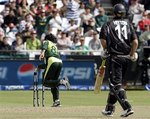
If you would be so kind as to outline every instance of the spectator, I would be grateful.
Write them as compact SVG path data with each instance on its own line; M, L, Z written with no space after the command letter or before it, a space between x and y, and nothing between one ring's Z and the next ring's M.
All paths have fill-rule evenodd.
M95 31L93 34L93 39L90 40L88 45L91 51L92 50L100 50L102 48L101 45L98 35L97 31L96 33ZM92 52L93 55L100 55L100 52Z
M60 16L62 20L62 23L61 30L64 31L64 29L68 27L69 25L68 26L69 22L66 17L65 14L65 12L60 12Z
M24 20L27 14L26 10L24 8L23 10L19 8L18 9L18 20L20 24L20 21Z
M58 50L70 50L72 45L72 41L68 38L67 39L66 34L67 33L63 32L62 31L61 38L57 40L57 44ZM69 53L59 52L62 54L71 54Z
M94 16L100 15L99 14L99 10L101 7L101 3L98 1L96 1L96 5L94 9Z
M3 39L3 43L1 48L2 52L2 54L7 55L11 54L10 53L11 47L8 42L8 37L4 37Z
M100 32L100 30L103 24L109 20L108 16L103 13L105 12L103 8L100 8L99 11L99 15L98 15L95 17L96 23L95 25L98 31Z
M52 8L53 1L51 0L47 0L46 4L45 2L45 7L47 11L50 11ZM56 3L56 2L55 1L55 3ZM57 4L56 5L57 7Z
M54 12L59 12L60 11L57 7L57 3L55 2L53 2L52 5L51 9L51 13Z
M79 17L82 17L83 14L85 14L85 3L84 2L80 2L80 8L79 6L78 11Z
M14 0L10 2L10 7L14 12L16 16L18 16L18 12L17 8L16 1L15 2Z
M91 10L92 15L94 12L95 6L96 8L96 4L95 0L88 0L88 3L87 5Z
M26 15L24 20L20 21L19 27L19 31L20 33L26 29L26 27L28 27L29 25L29 28L27 29L32 30L33 29L32 20L31 22L32 19L30 15L28 14ZM26 26L26 25L27 25L28 26Z
M25 17L28 13L26 9L27 8L29 8L28 3L28 1L26 0L20 0L22 1L18 1L18 13L19 21L23 20L24 18L25 20Z
M80 26L79 28L77 28L73 35L71 37L71 41L73 41L73 43L74 43L76 39L79 39L79 44L80 42L80 37L83 36L82 29ZM74 49L73 47L72 49Z
M69 0L69 2L67 6L66 16L69 22L71 19L74 19L76 23L77 24L78 24L79 16L78 12L79 4L77 1L78 0Z
M78 36L74 38L72 46L72 49L76 49L74 48L81 45L80 38L79 36Z
M29 50L35 50L40 49L41 44L40 40L36 38L36 34L37 34L35 30L32 30L31 33L31 38L28 38L26 42L26 49Z
M53 28L61 29L62 24L62 20L60 16L59 12L55 11L53 11L53 15L52 19L49 20L49 26Z
M146 31L141 34L139 38L139 40L141 44L142 47L146 45L147 47L148 45L148 41L150 41L150 25L146 24L145 27Z
M20 38L21 38L21 34L20 33L16 33L15 38L15 39L12 43L11 47L14 48L12 47L16 46L16 42L17 44L16 40Z
M8 41L9 45L12 45L12 43L15 39L15 35L18 31L18 30L14 24L12 22L11 24L10 22L9 27L6 32L6 36L8 37Z
M17 25L18 23L18 21L17 17L12 9L10 10L8 15L4 17L4 24L2 25L5 30L9 25L10 23L14 23L12 24Z
M133 2L131 6L129 8L129 12L130 10L131 14L135 15L133 14L142 14L142 13L144 10L144 5L143 5L139 3L138 4L138 0L133 0Z
M69 26L64 30L68 35L69 37L75 34L75 30L76 31L78 27L75 23L75 20L73 19L72 18L69 22Z
M1 13L3 17L7 16L8 14L9 16L10 6L9 4L6 4L3 11Z
M80 38L81 45L79 46L77 46L76 45L75 50L89 50L89 47L85 45L85 38L83 36L81 37ZM80 55L88 55L90 53L88 52L80 52L76 54Z
M21 36L23 40L23 43L25 43L27 39L31 37L31 31L34 29L30 29L30 24L26 23L25 28L26 29L21 32Z
M33 15L37 14L37 6L35 4L31 4L30 7L31 15L35 16ZM28 11L28 8L25 9Z
M17 44L13 45L11 49L17 51L17 54L26 54L21 50L26 50L26 47L23 43L23 41L21 37L17 36L16 39L16 43Z
M95 19L93 18L92 18L88 21L88 25L85 25L84 32L84 36L89 37L91 37L93 35L94 31L96 31L95 23Z
M61 38L62 30L61 29L57 29L57 34L56 35L57 39L60 39Z
M88 22L93 16L91 13L91 11L89 7L86 7L85 12L86 13L82 15L81 22L81 27L82 25L85 30L86 24L87 26L89 22Z
M142 15L143 15L142 20L138 22L138 23L140 30L141 33L145 31L145 26L146 24L150 25L150 21L147 16L148 16L147 12L145 10Z
M46 16L46 11L43 9L41 10L39 15L35 15L35 17L34 17L36 22L37 32L37 37L40 38L41 38L42 33L46 32L47 31L49 20L53 17L49 16Z

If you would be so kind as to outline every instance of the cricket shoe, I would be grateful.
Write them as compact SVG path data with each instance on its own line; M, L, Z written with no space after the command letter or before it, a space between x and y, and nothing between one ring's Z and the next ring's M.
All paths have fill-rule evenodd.
M107 111L103 110L101 113L106 116L112 117L113 115L113 111Z
M129 109L124 110L124 112L119 116L123 117L126 117L134 113L134 112L131 108Z
M60 79L60 84L65 85L67 89L70 89L70 85L69 80L67 77L64 77L61 81Z
M55 101L51 107L60 107L61 105L59 100L55 100Z

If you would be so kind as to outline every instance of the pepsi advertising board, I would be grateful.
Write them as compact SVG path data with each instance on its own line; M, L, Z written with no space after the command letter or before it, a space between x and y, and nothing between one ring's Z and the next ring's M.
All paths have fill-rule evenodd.
M35 67L39 66L37 65L44 63L40 61L13 61L7 60L9 61L0 61L0 84L1 86L6 85L25 85L33 85L33 74ZM59 78L61 79L62 78L66 76L69 78L70 84L72 86L82 85L83 86L94 86L94 61L63 61L63 67ZM43 70L42 70L38 72L39 85L42 81L42 74Z

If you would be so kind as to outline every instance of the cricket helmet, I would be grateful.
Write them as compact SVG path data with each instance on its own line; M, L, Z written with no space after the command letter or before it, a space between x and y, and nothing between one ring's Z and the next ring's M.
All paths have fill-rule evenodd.
M125 14L126 12L125 6L122 4L116 4L113 8L114 15L115 14Z

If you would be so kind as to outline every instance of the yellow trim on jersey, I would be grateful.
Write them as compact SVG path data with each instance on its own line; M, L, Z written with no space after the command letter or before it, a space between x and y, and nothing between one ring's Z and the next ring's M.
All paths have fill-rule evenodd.
M45 79L45 78L50 67L54 62L61 62L62 64L62 60L55 57L49 57L48 59L48 63L45 74L44 75L44 81Z

